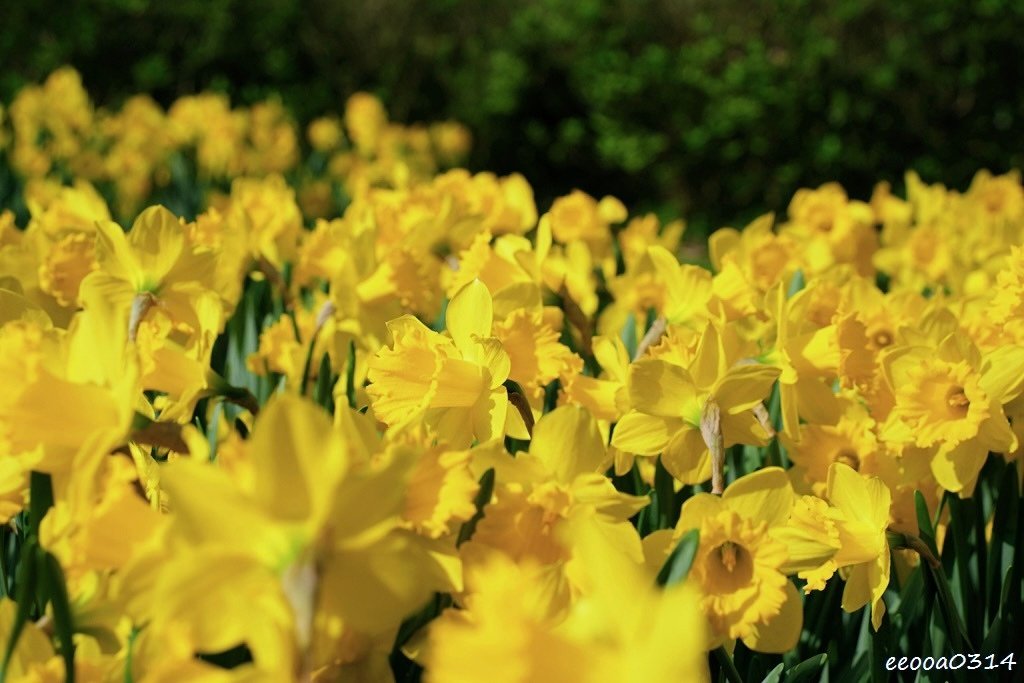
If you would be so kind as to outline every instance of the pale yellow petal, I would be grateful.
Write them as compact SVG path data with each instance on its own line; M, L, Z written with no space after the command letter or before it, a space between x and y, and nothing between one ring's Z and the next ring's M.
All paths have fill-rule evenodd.
M687 426L676 432L662 453L662 462L670 474L679 481L685 484L700 484L711 478L711 459L709 450L699 430Z
M113 277L130 283L137 291L141 289L145 279L142 265L134 253L123 230L118 224L108 221L99 221L96 225L96 255L97 261L103 271Z
M448 305L445 316L446 326L457 347L465 353L471 348L474 337L482 338L490 336L493 316L491 295L486 286L478 279L474 279L457 292Z
M957 493L969 488L973 488L988 455L988 449L977 439L973 439L952 447L944 446L939 448L931 461L931 470L937 482L946 490Z
M644 455L652 455L661 452L675 433L684 428L684 423L680 418L658 417L634 411L627 414L617 423L612 439L613 446L624 451Z
M346 464L346 458L327 414L310 402L288 395L278 395L273 398L261 412L250 441L250 450L255 474L254 495L265 509L277 518L304 521L312 514L323 514L336 483Z
M986 394L1003 404L1010 402L1024 391L1024 346L1007 346L998 348L985 356L980 383Z
M720 496L704 493L699 493L685 501L681 509L679 520L676 527L677 532L683 532L700 527L705 518L714 517L727 507Z
M870 527L884 529L888 522L891 494L888 488L878 477L866 478L845 464L833 463L829 469L827 485L827 497L832 504L841 510L851 519L855 519Z
M742 477L730 484L722 496L729 506L743 516L766 522L770 528L785 524L788 519L794 503L794 493L789 479L784 470L778 467L767 467Z
M781 654L793 649L797 644L803 624L803 603L798 591L792 583L788 582L785 587L786 598L778 614L765 624L755 624L750 635L742 639L745 645L756 652Z
M545 463L558 482L571 483L578 474L597 472L605 458L605 447L595 420L586 409L574 406L562 406L543 416L535 427L529 452Z
M143 285L151 288L161 282L177 261L185 245L185 229L177 217L165 208L158 205L145 209L135 221L128 236L128 241L143 271L146 281Z
M750 409L767 398L772 385L780 373L779 369L772 366L755 364L737 366L729 370L718 386L714 393L714 397L722 410L735 414Z
M683 414L685 406L694 399L696 391L692 379L686 369L659 359L645 359L632 364L630 371L630 400L633 407L641 412L662 417L677 417Z

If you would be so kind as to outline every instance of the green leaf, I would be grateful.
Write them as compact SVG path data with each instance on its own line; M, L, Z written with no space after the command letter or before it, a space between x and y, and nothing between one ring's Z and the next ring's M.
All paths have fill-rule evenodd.
M883 619L878 631L869 630L870 673L872 682L885 683L888 679L889 674L885 668L885 662L889 654L889 641L891 633L890 619ZM870 602L864 609L866 619L870 621L871 607Z
M791 298L805 287L806 281L802 269L797 269L793 276L791 281L787 290L787 298Z
M803 681L809 680L819 675L828 662L828 655L823 652L806 659L789 671L785 672L785 683L799 683Z
M246 363L248 356L258 350L260 326L258 322L262 317L259 301L266 283L249 281L246 285L240 304L228 324L226 332L228 340L228 350L225 362L224 376L231 385L244 386L262 398L258 379L249 371Z
M350 408L356 409L355 390L356 349L354 340L350 341L348 358L346 368L346 394Z
M134 683L134 677L132 671L135 643L141 629L137 627L133 627L129 635L127 640L125 662L123 683Z
M333 387L335 380L333 374L329 355L325 353L322 357L313 391L313 397L315 402L320 405L329 413L333 413L334 408L333 395Z
M493 468L489 468L481 477L479 484L479 489L474 499L474 504L476 507L476 511L472 518L465 522L460 529L457 540L458 547L471 538L479 521L484 515L484 508L489 503L493 493L495 482L495 472Z
M905 636L911 626L915 621L923 601L924 583L923 574L925 570L922 565L912 571L905 584L901 587L898 598L899 602L892 610L891 615L895 631L895 638L897 642Z
M855 653L858 659L865 657L870 665L871 629L870 623L871 621L871 609L869 605L860 611L861 619L860 629L857 632L857 636L855 648Z
M1000 596L1005 590L1005 584L999 580L1008 576L1008 571L1013 562L1020 517L1020 495L1016 473L1013 466L1007 466L1004 470L995 498L991 539L988 547L987 576L987 612L990 617L998 613L1001 605Z
M634 358L638 342L637 335L637 321L634 313L630 313L627 318L621 332L621 336L628 358Z
M660 570L657 579L657 584L663 586L670 586L685 580L691 567L699 546L699 529L692 529L684 534Z
M6 645L2 662L0 666L0 683L5 683L8 666L14 653L17 643L25 626L29 619L34 596L36 592L38 575L37 566L38 542L34 537L30 537L23 546L17 577L18 581L15 593L15 600L17 607L15 618L11 626L9 637Z
M936 594L942 615L948 629L948 634L955 649L959 651L965 646L969 649L973 650L971 643L956 606L949 583L942 568L938 567L931 570L936 588Z
M1004 629L1002 616L998 615L991 624L982 642L981 651L985 653L991 653L1000 651L999 645L1002 639Z
M47 511L53 506L54 502L51 478L49 474L33 471L30 475L30 488L29 517L30 523L29 534L38 538L39 526Z
M982 645L982 652L989 653L998 652L1004 649L1001 645L1007 630L1006 626L1007 620L1007 606L1011 599L1010 593L1014 584L1014 568L1012 564L1007 570L1004 578L1001 596L1001 608L989 628Z
M309 347L305 357L302 374L299 385L299 392L300 396L305 396L308 382L310 377L312 366L314 351L319 333L319 329L313 334L309 343ZM295 332L296 339L299 339L299 334L297 328Z
M958 606L958 612L965 615L965 628L968 634L981 634L983 615L977 608L982 604L975 596L984 596L984 590L971 579L978 574L975 570L978 556L968 541L968 532L973 525L972 504L952 494L947 494L949 499L950 521L948 531L952 532L952 543L955 556L953 593Z
M674 527L678 520L679 508L675 506L675 500L674 481L672 476L667 470L659 457L656 462L655 479L655 497L657 505L657 529L666 529Z
M919 529L919 536L929 548L935 556L939 555L935 541L935 534L934 529L925 499L920 491L915 491L915 508Z
M74 683L75 676L74 659L74 653L75 647L72 636L74 631L73 619L63 572L56 557L40 548L40 555L38 559L41 566L44 589L52 606L55 632L57 636L65 666L67 683Z
M8 596L11 584L11 579L8 562L8 547L11 542L16 541L14 530L8 525L4 525L0 527L0 598Z
M824 653L813 656L801 662L787 671L785 679L785 683L797 683L818 676L827 663L829 657Z
M784 664L780 663L774 668L762 679L762 683L779 683L784 669Z
M732 659L723 646L721 646L712 651L713 660L720 666L721 671L725 676L729 683L743 683L742 679Z
M212 405L210 418L206 427L206 438L211 462L215 461L217 457L218 438L218 434L221 416L224 409L220 402L211 402Z

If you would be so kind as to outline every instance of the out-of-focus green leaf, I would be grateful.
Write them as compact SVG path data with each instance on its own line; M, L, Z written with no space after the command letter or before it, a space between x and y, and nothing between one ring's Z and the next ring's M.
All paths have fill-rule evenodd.
M671 553L659 572L657 579L658 585L669 586L683 581L687 577L697 552L699 541L699 530L691 529L685 533Z

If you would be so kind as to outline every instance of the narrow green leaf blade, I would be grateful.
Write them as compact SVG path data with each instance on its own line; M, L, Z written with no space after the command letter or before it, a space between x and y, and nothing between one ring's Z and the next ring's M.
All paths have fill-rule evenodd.
M784 668L784 664L780 663L774 668L762 679L762 683L779 683L782 679L782 675Z
M827 663L829 657L824 653L813 656L801 662L787 671L785 679L785 683L799 683L802 681L809 680L819 675Z
M484 515L484 508L489 503L493 493L495 482L495 472L493 468L489 468L481 477L479 484L479 489L474 499L474 503L476 507L476 512L460 529L456 544L459 546L471 538L479 521Z
M30 475L30 499L29 503L30 535L37 537L40 523L48 510L53 506L54 502L51 477L45 473L32 471Z
M699 530L693 528L684 534L659 572L657 579L657 584L663 586L670 586L685 580L691 567L699 545Z
M37 585L38 573L36 568L38 543L34 537L30 537L22 548L21 560L19 566L15 596L17 608L14 621L11 625L10 634L6 644L3 659L0 665L0 683L5 683L8 667L22 632L29 619L33 601Z
M64 575L61 567L56 557L40 548L39 562L43 570L41 574L53 610L54 630L60 644L61 652L65 665L67 683L74 683L75 678L74 655L75 646L73 640L74 624Z

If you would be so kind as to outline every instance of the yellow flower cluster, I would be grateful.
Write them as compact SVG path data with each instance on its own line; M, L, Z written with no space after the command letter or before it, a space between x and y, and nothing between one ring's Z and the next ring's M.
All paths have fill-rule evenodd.
M620 200L573 191L540 214L524 177L436 170L436 148L457 154L467 143L461 128L403 129L390 124L377 99L354 95L342 118L320 118L309 127L310 143L349 188L351 201L340 218L305 212L283 173L297 161L296 133L277 104L236 111L215 94L181 99L166 114L147 99L133 99L117 114L94 112L74 72L61 71L11 104L11 163L27 178L28 225L0 213L0 513L26 558L11 584L5 567L0 615L6 681L59 681L72 657L78 681L390 681L396 657L423 667L425 681L655 681L707 679L709 650L791 651L803 631L803 595L843 581L842 610L868 609L876 630L884 617L893 536L916 539L915 492L936 512L942 491L971 497L987 459L1018 459L1024 416L1024 193L1019 176L979 174L964 194L908 176L905 200L880 185L869 203L852 200L835 184L797 192L783 221L764 216L743 229L719 229L709 240L710 269L678 261L684 225L630 214ZM94 184L114 181L125 212L160 183L169 151L194 149L200 171L232 180L192 221L152 205L123 230ZM32 576L61 579L40 614L31 588L17 589ZM900 550L896 570L918 558Z
M331 182L338 184L351 196L370 186L385 184L405 185L429 178L439 166L455 164L469 152L469 134L462 125L452 122L407 126L390 123L381 102L368 93L357 93L348 100L343 119L327 116L311 123L306 134L314 155L301 164L301 132L278 100L271 98L248 107L232 107L226 95L211 92L178 98L166 111L148 95L131 96L117 111L94 107L77 71L67 66L51 74L42 85L23 87L5 113L0 106L0 150L8 146L12 169L29 182L50 178L62 183L72 179L112 188L118 216L132 216L149 197L172 184L182 172L180 158L190 158L200 178L221 181L241 176L257 177L290 173L311 214L324 214L331 199Z

